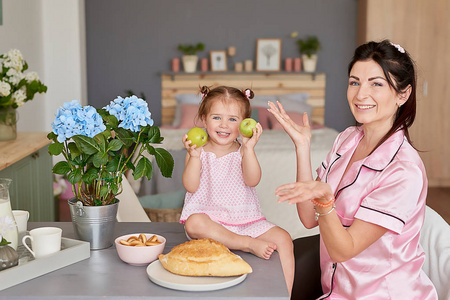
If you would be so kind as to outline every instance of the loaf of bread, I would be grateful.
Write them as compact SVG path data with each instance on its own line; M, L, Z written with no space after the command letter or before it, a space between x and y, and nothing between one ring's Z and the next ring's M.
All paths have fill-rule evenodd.
M236 276L252 272L252 267L239 256L233 253L226 247L222 244L212 239L200 239L189 241L174 247L168 254L159 254L159 260L165 269L175 274L190 276Z

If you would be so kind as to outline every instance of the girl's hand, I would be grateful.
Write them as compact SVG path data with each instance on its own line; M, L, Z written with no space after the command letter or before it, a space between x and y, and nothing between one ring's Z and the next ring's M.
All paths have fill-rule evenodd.
M259 122L256 125L256 129L253 129L253 134L251 138L245 137L241 134L241 138L243 146L247 148L254 148L257 142L258 142L263 130L262 127Z
M298 182L287 184L281 186L276 189L275 194L280 197L276 202L281 202L288 201L289 204L300 203L308 201L315 199L320 202L326 203L334 197L332 190L329 184L324 182L318 181L306 181L304 182Z
M199 148L197 148L197 145L194 145L190 146L191 142L190 140L187 140L187 134L185 134L182 139L182 141L190 156L193 157L200 157L200 151L201 147Z
M277 120L282 126L286 132L292 139L296 146L310 145L311 135L311 130L308 117L306 113L304 113L303 118L303 125L296 124L289 116L284 109L281 103L277 101L277 105L270 101L268 103L269 107L268 111L274 115Z

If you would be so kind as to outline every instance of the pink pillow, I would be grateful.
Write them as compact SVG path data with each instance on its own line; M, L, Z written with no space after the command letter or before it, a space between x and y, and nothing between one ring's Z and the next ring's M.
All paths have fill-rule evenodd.
M288 111L287 113L290 117L296 124L303 125L303 113ZM269 119L270 128L274 130L276 130L283 129L283 127L281 125L273 115L269 113L270 114Z
M181 113L181 120L179 128L189 129L193 127L201 127L202 125L201 121L197 120L197 116L199 105L197 104L182 104Z
M267 111L267 108L259 107L257 108L258 112L258 121L261 125L263 129L263 130L270 129L269 124L269 118L272 114L271 113Z

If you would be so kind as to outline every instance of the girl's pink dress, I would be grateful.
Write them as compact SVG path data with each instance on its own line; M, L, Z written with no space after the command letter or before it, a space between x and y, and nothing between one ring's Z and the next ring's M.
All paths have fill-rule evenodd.
M421 300L438 298L432 283L422 269L425 254L419 243L420 231L424 220L427 189L427 180L425 168L416 150L408 142L401 131L396 132L370 155L362 160L353 163L343 177L342 176L358 144L364 135L363 130L352 126L339 135L332 150L317 171L321 181L329 183L336 196L336 212L343 226L347 228L357 219L384 227L388 230L383 236L355 257L342 263L333 263L322 240L320 254L322 277L322 287L325 295L319 299L413 299Z
M196 192L192 193L187 192L183 209L179 223L184 223L191 214L200 213L206 214L214 221L221 224L229 230L237 234L250 236L254 238L264 233L275 225L267 221L262 212L259 201L254 187L250 187L245 184L242 171L242 157L240 151L232 152L219 158L212 152L205 152L202 148L200 158L202 164L199 187Z

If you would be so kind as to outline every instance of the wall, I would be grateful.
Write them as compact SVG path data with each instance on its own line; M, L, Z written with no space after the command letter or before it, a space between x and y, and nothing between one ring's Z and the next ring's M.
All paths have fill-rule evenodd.
M84 4L84 0L3 0L3 25L0 25L0 54L12 49L19 49L22 53L29 66L29 70L38 72L41 80L48 86L48 92L44 94L36 94L34 99L18 109L19 116L18 131L50 131L52 122L57 109L66 101L77 99L87 104L86 79Z
M319 53L318 71L327 73L326 104L326 125L341 130L355 122L348 108L346 97L347 77L346 68L356 45L356 22L357 0L286 0L282 1L266 0L192 0L188 1L182 0L98 0L86 2L87 71L89 103L97 107L104 106L118 95L125 95L124 90L131 89L136 93L144 92L157 125L160 123L160 72L169 71L171 58L182 56L177 49L178 44L203 42L206 46L205 51L199 53L199 57L208 57L210 50L224 50L229 46L235 46L238 51L233 61L242 61L246 59L255 59L256 43L257 38L282 38L282 58L298 56L297 47L294 40L288 36L293 31L298 31L301 38L311 33L319 37L323 49Z

